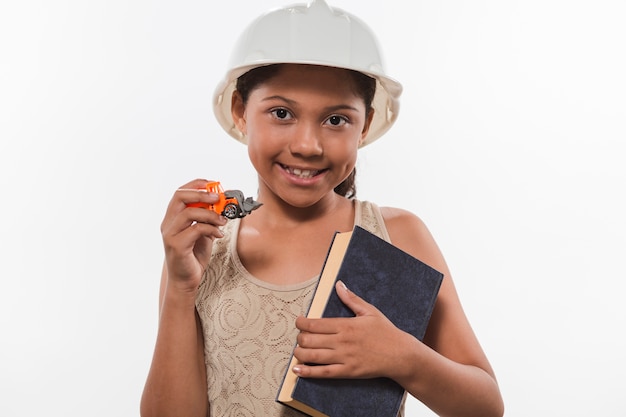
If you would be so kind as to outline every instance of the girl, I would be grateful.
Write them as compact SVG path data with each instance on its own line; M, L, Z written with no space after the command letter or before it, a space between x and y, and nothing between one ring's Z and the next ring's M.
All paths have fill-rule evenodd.
M207 180L193 180L174 193L161 226L166 255L161 284L159 330L152 364L141 402L142 416L301 416L274 400L295 343L297 360L319 366L298 365L292 370L303 378L392 378L440 416L502 416L503 406L495 376L464 314L442 254L424 224L415 215L401 209L378 206L355 198L354 176L358 149L382 135L395 120L400 85L373 66L353 61L359 50L378 59L375 42L363 50L357 43L371 41L367 27L351 15L330 8L323 2L314 2L307 6L289 7L263 16L249 27L234 57L243 57L217 89L215 101L216 116L229 133L248 145L249 157L259 176L258 201L264 205L245 218L228 221L214 212L187 205L216 202L216 195L192 190L204 188ZM357 223L445 274L424 343L395 327L378 310L338 283L336 291L356 317L345 319L308 319L304 317L334 232L350 230ZM282 32L294 48L286 54L281 43L270 37ZM335 51L351 50L348 63ZM348 25L355 36L346 37L341 25ZM319 49L307 41L314 33ZM244 61L251 56L259 62Z

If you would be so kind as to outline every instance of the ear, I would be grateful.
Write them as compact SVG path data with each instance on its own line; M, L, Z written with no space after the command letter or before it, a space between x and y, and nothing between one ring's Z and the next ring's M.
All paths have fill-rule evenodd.
M247 131L246 121L245 116L245 106L242 98L240 93L235 90L232 95L231 102L231 115L235 125L239 131L246 135Z
M365 139L369 131L374 115L375 111L373 107L371 107L369 112L362 131L360 140L359 141L359 146L361 146Z

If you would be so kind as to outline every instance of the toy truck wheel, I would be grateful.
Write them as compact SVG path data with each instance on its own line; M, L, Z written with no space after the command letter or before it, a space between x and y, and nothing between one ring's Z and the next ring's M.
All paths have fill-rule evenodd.
M238 212L239 210L237 206L238 205L232 204L234 203L230 203L225 206L222 214L226 217L230 219L234 219L238 216Z

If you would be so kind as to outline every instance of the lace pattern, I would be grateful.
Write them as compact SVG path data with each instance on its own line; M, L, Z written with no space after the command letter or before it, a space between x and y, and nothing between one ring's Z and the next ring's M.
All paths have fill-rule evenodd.
M317 276L299 285L285 286L273 285L257 279L246 271L236 253L236 242L240 220L231 220L224 228L225 237L215 242L210 263L201 282L196 304L202 325L205 345L205 361L207 369L208 395L212 416L236 416L240 417L267 416L287 417L303 416L298 412L279 404L275 400L279 385L282 380L296 340L295 318L306 313L317 281ZM371 203L356 201L355 223L389 241L388 235L378 207Z

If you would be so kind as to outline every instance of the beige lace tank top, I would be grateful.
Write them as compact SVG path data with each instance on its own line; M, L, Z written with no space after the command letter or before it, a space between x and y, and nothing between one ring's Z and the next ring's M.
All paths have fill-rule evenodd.
M236 252L239 220L230 220L224 229L225 236L215 242L210 263L201 282L196 304L203 328L210 412L210 416L265 417L275 417L303 416L299 413L275 401L279 385L285 373L296 340L297 332L294 324L297 316L306 314L318 277L296 285L285 286L269 284L256 278L246 271ZM356 201L355 223L388 241L389 237L379 209L374 203Z

